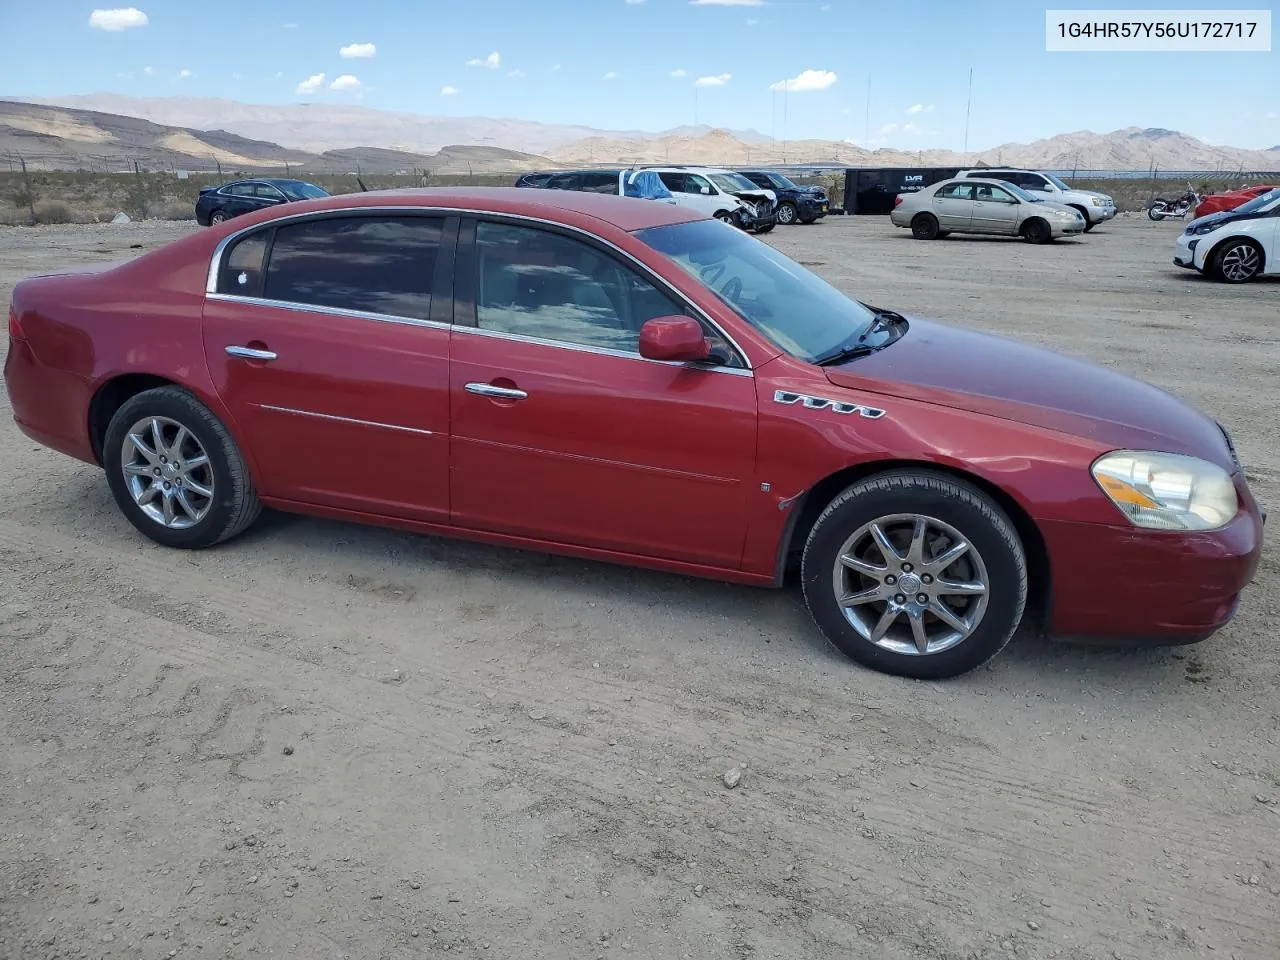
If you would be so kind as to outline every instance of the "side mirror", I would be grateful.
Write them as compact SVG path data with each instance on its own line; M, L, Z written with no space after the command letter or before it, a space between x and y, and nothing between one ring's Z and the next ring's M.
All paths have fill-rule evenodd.
M700 193L704 195L710 195L711 190L708 186L704 186L700 188Z
M652 318L642 326L639 336L639 352L642 357L654 360L684 362L700 361L708 358L711 351L701 326L693 317L680 315Z

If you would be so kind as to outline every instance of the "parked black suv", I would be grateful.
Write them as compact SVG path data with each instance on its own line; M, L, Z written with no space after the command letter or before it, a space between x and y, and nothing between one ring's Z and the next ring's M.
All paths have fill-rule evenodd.
M773 190L777 197L776 222L785 225L800 223L809 224L828 214L829 200L822 187L797 185L784 175L774 171L762 170L738 170L740 174L761 188Z

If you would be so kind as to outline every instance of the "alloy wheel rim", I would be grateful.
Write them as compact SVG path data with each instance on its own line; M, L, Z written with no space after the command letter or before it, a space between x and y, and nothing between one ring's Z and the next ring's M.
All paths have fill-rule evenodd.
M1244 280L1252 277L1259 267L1259 256L1257 250L1248 244L1241 244L1228 251L1223 258L1222 265L1223 271L1231 280Z
M795 214L792 207L784 204L777 210L777 217L778 221L784 224L789 224L793 221Z
M121 467L127 488L134 503L148 518L166 528L178 530L191 528L206 517L213 504L215 478L209 456L203 446L191 431L177 421L164 417L148 417L138 421L129 429L122 444Z
M862 638L891 653L916 656L934 655L953 648L973 634L986 614L990 590L986 566L976 547L955 528L933 517L909 513L883 516L859 527L842 545L833 568L832 582L835 599L844 618Z

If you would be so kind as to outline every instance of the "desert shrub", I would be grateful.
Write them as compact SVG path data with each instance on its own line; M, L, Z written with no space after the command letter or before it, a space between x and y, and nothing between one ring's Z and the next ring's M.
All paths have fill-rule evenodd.
M62 224L71 223L74 219L71 209L67 204L60 201L47 201L36 204L35 211L37 222L47 224Z
M192 220L195 216L193 203L173 201L164 204L155 210L154 215L158 219L174 221Z

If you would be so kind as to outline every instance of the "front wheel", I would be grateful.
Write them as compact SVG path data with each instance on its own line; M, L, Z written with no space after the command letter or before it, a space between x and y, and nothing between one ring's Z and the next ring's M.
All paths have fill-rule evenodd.
M783 202L778 206L777 213L777 220L780 224L787 225L794 224L798 218L798 214L795 205L789 202Z
M1047 222L1039 218L1035 218L1025 223L1022 229L1022 235L1024 239L1033 244L1046 244L1053 240L1052 229Z
M772 231L775 227L776 223L767 223L756 228L755 232L758 234L764 234Z
M1210 274L1218 281L1228 283L1243 283L1254 279L1261 271L1263 264L1263 255L1261 249L1251 241L1242 239L1229 241L1218 248L1210 258Z
M1022 619L1029 589L1025 553L1013 525L1002 509L981 491L959 479L928 471L901 471L868 478L848 488L828 505L812 529L803 552L802 581L806 604L826 639L848 656L878 671L915 678L942 679L965 673L990 659L1010 641Z
M1156 221L1163 220L1166 214L1166 210L1163 204L1159 203L1153 203L1148 207L1147 212L1149 219Z
M923 213L914 217L911 222L911 229L913 237L922 240L932 240L937 238L940 232L939 220L931 214Z
M102 457L109 487L121 511L139 531L164 546L190 549L208 547L239 534L255 520L261 508L249 471L232 437L217 417L192 394L172 385L145 391L126 401L112 417L104 439Z

